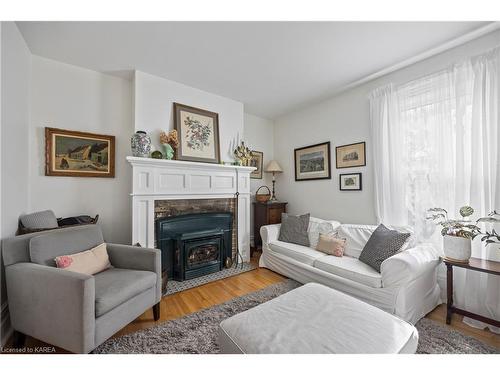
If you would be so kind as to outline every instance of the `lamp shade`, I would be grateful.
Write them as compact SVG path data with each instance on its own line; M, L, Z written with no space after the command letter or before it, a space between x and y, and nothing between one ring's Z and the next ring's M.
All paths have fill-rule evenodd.
M282 168L281 167L278 163L277 161L273 160L266 165L265 172L272 172L279 173L283 172Z

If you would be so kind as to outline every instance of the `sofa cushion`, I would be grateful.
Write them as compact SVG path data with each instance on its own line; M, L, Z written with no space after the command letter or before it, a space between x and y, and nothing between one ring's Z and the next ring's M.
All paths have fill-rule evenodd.
M83 226L77 230L67 231L59 230L49 232L32 237L29 243L29 249L31 262L44 265L55 266L54 258L63 255L73 254L93 248L104 242L100 227L96 225L90 225L88 226Z
M336 234L325 234L321 233L319 241L316 250L320 251L328 255L332 255L342 257L344 253L345 249L346 240L343 238L338 238Z
M398 253L411 235L410 233L399 232L396 230L390 230L382 224L380 224L369 239L359 257L359 260L375 269L378 272L380 272L380 268L383 261Z
M100 273L94 275L95 281L95 313L96 317L101 316L140 293L156 285L157 277L155 273L148 271L131 270L127 269L112 268Z
M274 251L280 254L287 256L305 264L313 265L315 259L319 258L324 256L324 254L316 250L300 245L285 242L281 241L274 241L269 244L269 248Z
M374 269L360 261L356 258L347 256L339 257L329 255L318 258L314 261L314 267L335 275L363 284L370 287L378 288L382 287L382 275L374 270Z
M335 229L341 224L335 221L331 221L323 220L318 218L310 217L309 227L308 229L309 247L316 249L319 239L320 234L334 234Z
M352 224L341 224L337 229L339 237L346 238L346 244L345 255L357 258L359 257L366 244L377 227L376 225ZM402 247L401 251L405 250L409 247L415 246L414 236L411 235ZM411 229L407 227L387 226L390 229L412 234Z
M305 246L310 246L308 235L308 231L310 218L310 213L298 216L290 215L283 213L282 214L279 237L278 238L280 241L297 244Z

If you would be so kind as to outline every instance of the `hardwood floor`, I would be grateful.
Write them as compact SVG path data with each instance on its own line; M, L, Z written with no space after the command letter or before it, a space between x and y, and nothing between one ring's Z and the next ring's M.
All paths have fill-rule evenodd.
M267 269L259 268L225 279L216 281L191 289L163 297L161 303L161 317L158 322L154 322L152 308L147 311L134 321L115 334L114 337L126 334L187 315L200 310L261 289L287 279L282 276ZM486 343L486 344L500 348L500 336L489 331L476 329L462 323L462 315L454 314L450 328L456 329L466 335L471 336ZM445 324L446 306L440 305L426 316L437 322ZM47 344L29 337L26 342L27 347L47 346ZM252 262L257 262L260 254L255 252ZM57 353L64 353L64 350L55 348Z
M474 328L462 322L463 316L459 314L452 314L452 321L450 327L459 331L465 335L473 337L489 345L500 349L500 335L492 332L488 330L483 330ZM438 306L426 316L428 318L444 325L446 324L446 304L442 304Z

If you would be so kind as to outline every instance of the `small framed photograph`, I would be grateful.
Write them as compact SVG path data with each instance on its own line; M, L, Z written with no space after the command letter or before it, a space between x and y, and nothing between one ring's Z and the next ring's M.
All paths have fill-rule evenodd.
M339 182L340 190L343 191L361 191L362 189L362 174L360 173L353 173L349 174L340 174L339 177Z
M330 142L323 143L295 149L295 181L297 181L327 179L331 179L330 154Z
M174 103L174 126L178 133L179 141L178 151L174 154L177 160L212 163L220 164L219 133L218 114L213 112L177 103Z
M90 177L115 177L115 138L114 136L45 127L46 158L45 165L45 176Z
M366 166L366 146L365 142L360 142L356 143L350 144L336 147L336 169Z
M262 173L263 165L263 152L257 151L252 151L252 156L249 162L249 166L257 168L255 171L251 172L250 177L250 178L255 179L262 179L263 177Z

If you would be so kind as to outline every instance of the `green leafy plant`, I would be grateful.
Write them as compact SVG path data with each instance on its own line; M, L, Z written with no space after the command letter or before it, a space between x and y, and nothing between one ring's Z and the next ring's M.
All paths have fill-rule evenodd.
M491 212L488 216L480 218L474 223L469 218L474 213L474 209L469 206L462 206L459 211L462 219L449 219L447 210L440 208L432 208L427 210L428 215L427 215L426 219L431 220L442 227L441 233L444 237L446 235L460 237L472 240L481 234L481 241L484 241L488 245L494 243L500 244L500 235L494 230L482 232L480 227L478 225L481 223L500 223L500 214L496 211Z
M494 230L496 229L492 229L491 232L487 231L486 232L480 234L485 234L481 237L481 241L484 241L487 245L497 243L495 244L500 244L500 234L499 234ZM493 211L486 217L481 218L477 220L477 223L500 223L500 215L497 211Z

